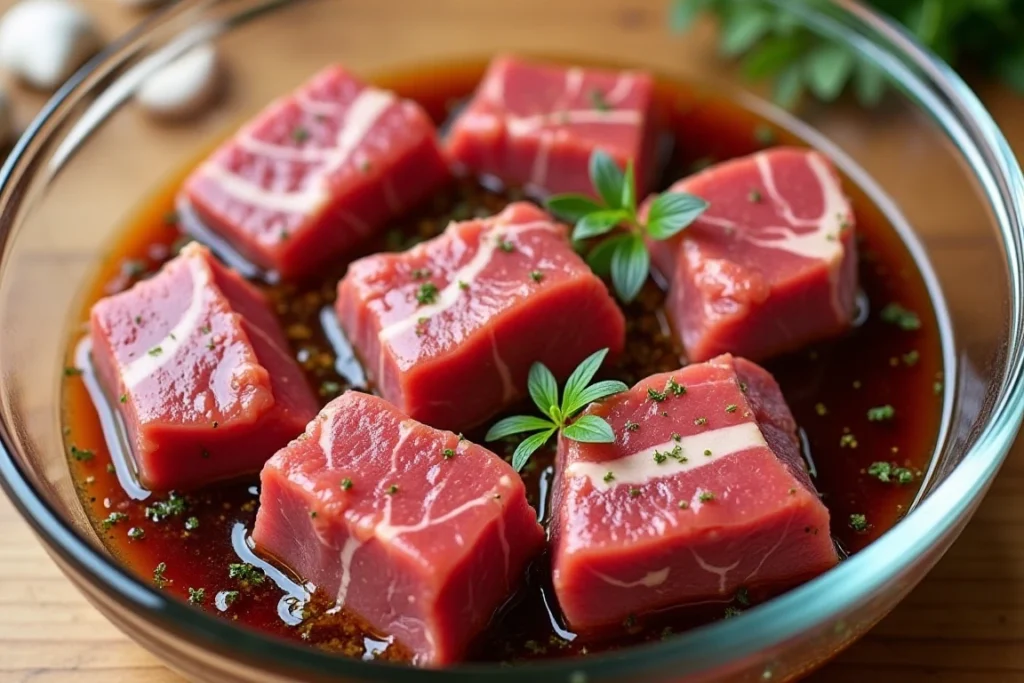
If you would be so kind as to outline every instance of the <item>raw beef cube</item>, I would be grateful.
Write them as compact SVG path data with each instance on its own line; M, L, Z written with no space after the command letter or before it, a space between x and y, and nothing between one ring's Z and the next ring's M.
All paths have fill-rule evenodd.
M217 262L206 249L192 242L154 276L124 292L99 300L91 310L92 355L101 383L123 417L141 481L149 488L160 490L193 488L218 480L258 471L276 450L300 433L317 411L317 402L288 348L287 342L262 293Z
M794 421L775 381L766 371L751 362L726 355L678 371L651 376L624 393L589 408L585 413L605 417L618 437L613 444L584 444L562 438L559 442L552 531L554 589L569 624L579 631L600 631L646 612L691 603L729 600L741 587L767 594L811 578L835 565L838 559L829 532L829 513L818 497L801 458Z
M700 361L728 352L759 360L843 332L852 322L857 282L857 262L852 208L832 164L818 152L792 148L778 148L716 165L676 183L670 190L695 194L711 202L708 210L674 240L649 244L654 265L671 283L666 309L691 361Z
M471 102L455 123L446 144L451 157L474 173L496 176L509 185L529 185L551 193L574 192L593 193L588 174L589 156L598 147L613 157L623 169L633 159L637 173L638 192L643 193L652 182L655 138L653 80L645 73L562 66L534 63L509 56L494 59Z
M327 68L290 95L272 104L210 157L186 181L182 197L195 208L206 225L256 265L289 278L305 275L331 261L380 229L384 222L423 200L448 180L448 169L437 142L433 124L419 105L363 83L339 66Z
M544 546L544 533L527 501L522 480L499 456L450 432L437 430L410 419L381 398L351 391L332 401L298 438L271 458L261 474L261 501L253 536L258 550L277 559L379 631L393 636L413 653L415 663L438 666L460 660L472 638L486 626L495 611L519 585L527 564Z
M564 379L586 356L606 346L616 353L624 346L624 318L602 283L572 250L564 226L530 203L514 203L494 217L451 224L443 235L398 254L377 254L352 263L345 278L340 283L336 307L340 322L381 395L415 419L443 428L463 430L482 422L524 395L530 365L539 360Z

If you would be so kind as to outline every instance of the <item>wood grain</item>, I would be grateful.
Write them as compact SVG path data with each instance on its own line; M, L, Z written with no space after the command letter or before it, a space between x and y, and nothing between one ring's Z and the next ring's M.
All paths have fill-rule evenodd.
M809 679L814 683L1010 683L1024 683L1024 507L1018 502L1024 493L1024 443L1017 443L985 502L958 542L922 584L899 607L860 642ZM182 680L99 616L57 570L8 501L0 495L0 683L111 683L132 682L165 683ZM981 94L1017 149L1024 148L1024 101L1003 90L992 87ZM94 12L107 36L115 36L144 15L123 9L109 0L96 0L84 3ZM44 97L16 88L14 99L19 119L24 123L41 104ZM10 4L9 0L0 0L0 9Z

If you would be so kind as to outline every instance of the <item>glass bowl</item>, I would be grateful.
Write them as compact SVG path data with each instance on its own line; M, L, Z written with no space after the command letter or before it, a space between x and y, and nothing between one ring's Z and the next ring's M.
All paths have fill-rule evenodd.
M716 623L662 642L589 658L507 667L472 665L435 672L340 658L248 631L167 597L122 569L102 547L81 509L61 445L59 412L62 354L74 327L81 289L116 234L141 203L248 116L328 62L339 61L367 75L417 63L484 58L498 51L557 54L586 61L609 61L639 66L721 90L781 121L788 117L717 58L710 25L679 37L668 30L669 3L614 0L401 0L292 2L257 0L179 2L112 46L61 90L27 132L3 169L0 275L0 438L0 474L5 489L65 573L105 616L178 671L195 680L447 682L476 680L587 683L598 681L782 681L818 667L878 621L920 580L961 532L996 473L1021 423L1022 206L1024 179L1001 133L975 97L953 72L896 29L851 2L788 4L814 31L877 64L896 88L881 108L868 111L848 102L803 107L799 129L860 179L877 201L897 210L912 231L911 244L932 263L932 281L946 293L950 339L946 360L945 423L934 465L915 509L892 530L829 573L733 620ZM142 73L201 39L213 36L226 59L231 85L216 109L187 125L157 125L138 113L129 96Z

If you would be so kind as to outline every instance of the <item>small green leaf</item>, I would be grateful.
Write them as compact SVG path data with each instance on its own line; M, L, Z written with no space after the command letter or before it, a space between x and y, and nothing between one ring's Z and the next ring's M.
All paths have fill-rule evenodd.
M628 214L621 210L601 210L584 216L577 222L572 235L574 242L607 233L617 225L629 218Z
M611 270L612 282L618 296L623 302L628 303L634 300L642 288L649 274L650 259L643 238L637 235L631 235L629 240L625 241L617 247L612 257Z
M781 70L799 60L803 52L804 46L803 42L783 37L769 37L754 48L743 60L742 69L746 78L753 80L759 80L780 72Z
M533 416L512 416L503 419L493 425L485 435L485 441L491 442L514 434L530 432L551 428L556 426L549 420Z
M562 435L577 442L588 443L613 443L615 439L614 433L609 425L603 418L593 415L584 415L562 430Z
M709 4L710 0L674 0L670 12L670 25L672 30L678 32L688 31L696 19L705 8Z
M613 209L622 208L621 202L624 179L623 172L611 157L604 150L597 149L591 154L589 162L589 171L591 182L608 208Z
M799 64L793 64L781 72L775 82L773 97L776 103L780 106L787 109L793 108L799 99L803 92L802 72Z
M623 382L612 380L605 380L588 387L579 393L572 404L563 405L563 412L568 418L593 402L625 391L629 388Z
M564 194L551 197L545 202L548 210L564 220L574 223L586 215L594 212L601 211L603 207L588 196L576 194Z
M623 209L627 212L629 216L635 216L636 212L635 173L633 161L629 160L625 171L622 188L621 205Z
M563 417L568 418L576 411L571 408L578 403L578 397L591 381L603 362L610 349L604 348L592 354L585 359L576 367L567 380L564 387L561 406Z
M813 94L821 100L827 102L835 100L849 80L855 64L853 55L846 47L836 44L826 44L816 49L807 56L805 63L806 83Z
M624 242L632 238L630 234L620 234L608 238L602 241L593 248L586 257L586 261L588 265L594 273L602 277L610 275L611 269L611 262L614 251Z
M857 64L853 82L854 91L858 101L864 106L873 107L880 102L885 92L886 78L882 70L873 64L862 60Z
M762 7L750 7L748 3L743 3L743 6L730 13L722 29L720 45L721 52L728 57L735 57L747 51L769 32L772 27L773 21L773 14Z
M528 377L528 390L532 399L543 414L553 416L553 409L558 407L558 389L556 379L548 368L541 363L535 362L530 369Z
M647 225L647 232L654 240L663 240L673 236L692 223L709 207L709 203L705 200L694 195L683 193L666 193L657 197L652 203L648 214Z
M528 437L519 444L513 454L512 465L517 472L521 471L526 464L532 454L547 442L555 432L555 427Z

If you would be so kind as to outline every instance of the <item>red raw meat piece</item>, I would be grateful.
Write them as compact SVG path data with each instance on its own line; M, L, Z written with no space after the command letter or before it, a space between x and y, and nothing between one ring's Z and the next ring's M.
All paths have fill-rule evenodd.
M493 60L473 99L455 123L446 144L450 156L474 173L495 176L510 185L529 185L551 193L575 192L593 194L588 172L589 157L596 148L607 152L624 169L628 160L635 161L638 192L643 194L652 182L656 127L654 123L654 81L647 73L562 66L530 62L514 57L501 57Z
M410 419L381 398L351 391L330 402L300 437L273 456L262 472L261 503L253 535L258 550L277 559L383 633L392 635L414 654L414 663L435 666L455 662L463 656L470 641L485 627L496 610L518 586L528 562L544 548L544 533L527 501L522 479L499 456L450 432L437 430Z
M259 470L272 454L296 435L317 412L317 402L289 350L287 342L262 293L217 262L205 248L191 242L154 277L140 282L130 289L98 301L91 310L92 355L101 383L124 419L142 484L156 490L192 488Z
M666 309L691 361L702 361L726 352L760 360L842 332L850 326L854 311L857 282L857 261L852 208L833 166L821 153L797 148L777 148L722 163L675 183L670 191L693 193L711 202L708 210L674 240L649 243L653 264L671 282Z
M293 93L272 104L203 163L184 183L183 198L193 205L206 224L254 264L288 278L308 275L378 231L387 220L410 208L434 192L450 178L432 123L419 105L363 83L339 65L324 70Z
M336 308L340 322L381 395L415 419L440 427L464 430L485 420L524 395L529 368L536 360L545 363L557 377L567 377L579 362L595 351L608 346L614 354L624 348L625 320L604 285L569 246L566 228L531 203L513 203L496 216L451 224L442 235L402 253L374 255L354 262L339 286Z
M651 376L622 394L590 407L585 413L605 417L618 437L614 444L585 444L565 439L559 441L552 530L554 588L569 625L581 631L600 631L651 611L685 604L728 600L741 588L771 593L814 577L839 561L829 533L829 513L816 494L801 458L794 420L772 376L754 363L726 355L679 371Z

